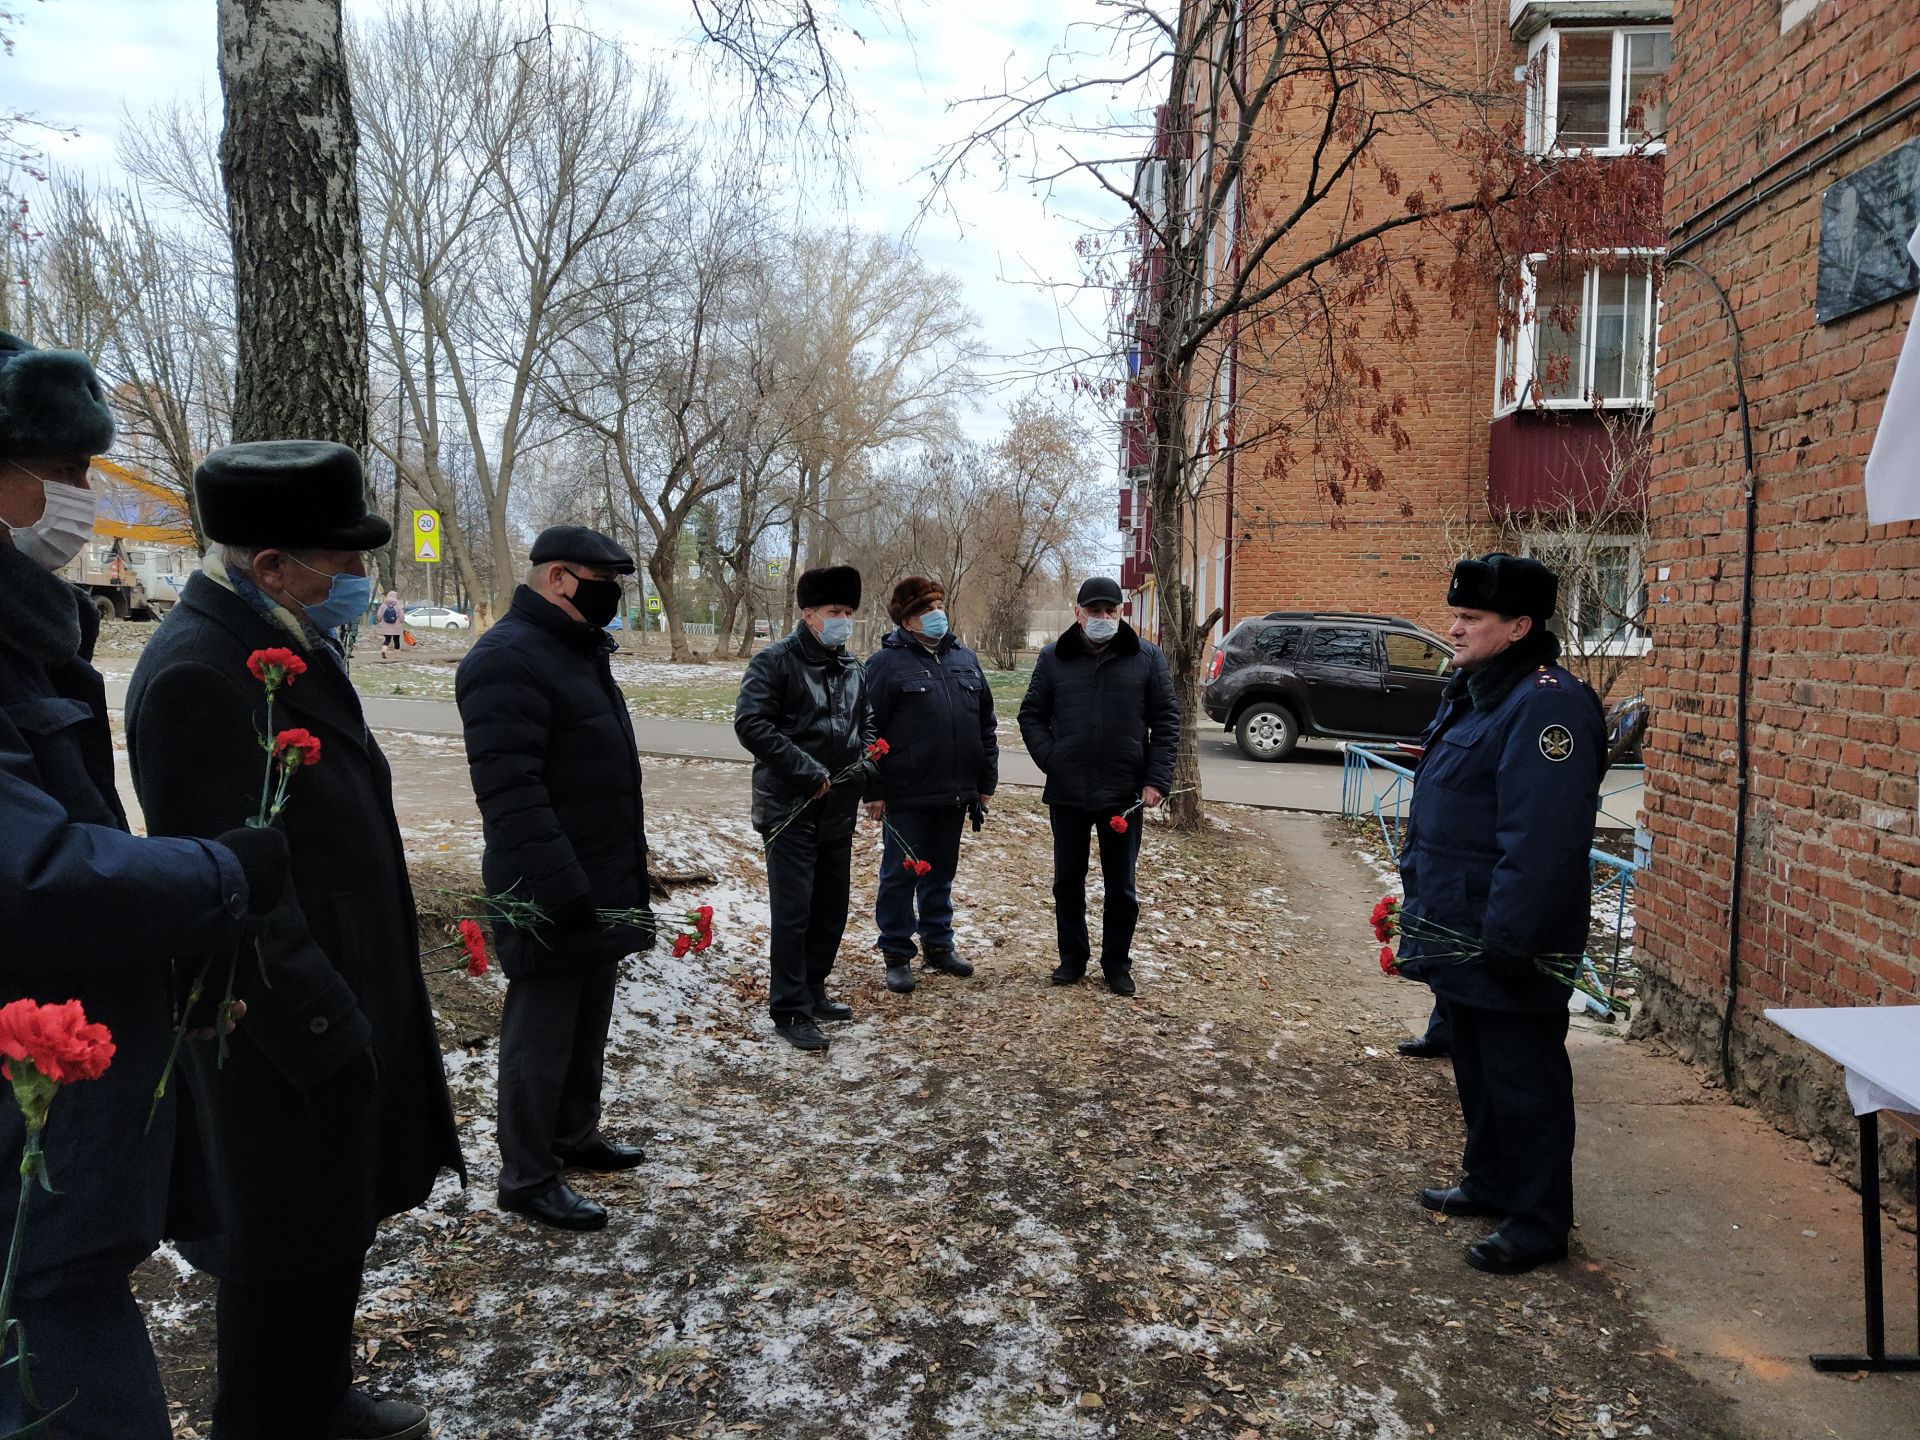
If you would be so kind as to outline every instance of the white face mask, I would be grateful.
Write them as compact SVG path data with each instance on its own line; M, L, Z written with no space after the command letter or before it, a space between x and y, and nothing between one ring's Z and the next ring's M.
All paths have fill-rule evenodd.
M25 527L8 526L14 547L25 556L50 572L57 572L81 552L93 536L96 508L94 493L71 485L40 479L46 499L43 515L33 525Z
M1119 623L1116 618L1089 616L1084 623L1085 632L1089 640L1095 643L1103 643L1113 639L1117 634Z

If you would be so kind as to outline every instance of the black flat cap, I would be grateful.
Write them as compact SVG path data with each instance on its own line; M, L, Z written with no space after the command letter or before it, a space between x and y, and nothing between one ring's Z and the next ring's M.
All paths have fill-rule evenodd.
M360 457L347 445L315 440L274 440L233 444L210 452L195 472L195 503L205 535L220 543L258 547L363 550L385 545L392 535L388 521L368 511Z
M1119 606L1123 599L1121 589L1117 582L1110 577L1096 576L1085 580L1079 588L1075 603L1083 607L1096 602L1103 602Z
M1527 616L1543 623L1551 618L1556 607L1558 580L1553 572L1534 559L1494 551L1475 559L1463 559L1455 565L1445 602L1449 608L1489 611L1505 616Z
M556 525L543 530L536 538L529 554L530 563L566 562L590 567L611 569L621 574L634 574L636 567L630 554L610 537L586 527L575 525Z
M857 610L861 602L862 580L858 570L851 566L842 565L809 569L801 574L796 585L796 600L802 609L819 608L831 605L843 605Z

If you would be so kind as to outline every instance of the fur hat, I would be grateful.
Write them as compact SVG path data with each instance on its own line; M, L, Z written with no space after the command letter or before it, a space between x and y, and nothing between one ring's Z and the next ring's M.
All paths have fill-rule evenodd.
M860 574L854 567L841 565L810 569L800 574L796 589L796 598L801 609L818 608L831 605L843 605L857 609L861 600L862 583Z
M72 350L42 350L0 330L0 457L99 455L110 449L116 427L93 366L85 355Z
M905 578L894 588L888 606L889 615L896 625L903 625L908 620L927 611L942 608L946 599L944 588L940 583L923 576L913 575Z
M333 442L289 439L238 443L209 452L195 472L195 500L204 532L212 541L243 546L353 550L378 548L392 537L388 521L368 511L361 460L353 449Z
M1528 616L1543 624L1553 616L1557 600L1558 579L1552 571L1536 560L1494 551L1475 559L1463 559L1455 565L1446 599L1448 608L1490 611L1503 616Z

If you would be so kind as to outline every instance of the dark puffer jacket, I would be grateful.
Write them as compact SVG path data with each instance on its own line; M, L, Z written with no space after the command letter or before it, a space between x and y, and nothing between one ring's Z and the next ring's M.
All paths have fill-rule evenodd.
M1530 962L1539 955L1577 957L1585 951L1590 917L1591 847L1606 750L1602 711L1591 689L1552 661L1556 644L1506 652L1482 669L1452 678L1416 773L1401 861L1409 935L1400 942L1401 973L1429 984L1441 999L1492 1010L1550 1013L1565 1009L1570 990L1539 973Z
M994 793L998 778L997 722L991 694L975 653L948 634L931 649L903 626L885 637L865 668L877 734L888 742L890 752L878 765L867 799L885 801L891 810L957 808Z
M877 736L864 671L857 659L843 649L830 650L820 644L803 622L788 636L768 646L750 661L737 699L734 726L741 744L754 755L752 824L762 831L779 824L797 804L812 797L822 784L854 763ZM872 781L874 764L866 762L866 777L854 776L808 812L819 817L822 839L836 839L853 829L862 792Z
M40 1297L60 1284L77 1288L125 1274L154 1250L162 1234L174 1140L176 1089L169 1092L147 1130L151 1098L171 1040L171 957L237 943L243 932L247 888L231 851L203 840L133 838L114 790L112 746L101 679L88 662L100 621L91 600L0 542L0 909L7 931L0 949L0 1005L24 998L57 1004L77 998L89 1019L109 1028L117 1051L102 1078L65 1087L53 1105L42 1138L52 1193L36 1189L29 1204L18 1287L27 1296ZM11 1233L20 1192L17 1177L25 1139L18 1106L6 1098L0 1114L0 1233Z
M1123 621L1115 638L1095 653L1077 624L1041 652L1017 716L1026 750L1048 778L1043 797L1047 805L1094 810L1119 810L1132 805L1146 785L1170 792L1180 725L1178 708L1166 662L1159 649Z
M532 589L520 586L505 617L478 640L458 668L456 686L471 776L485 831L483 878L489 893L529 898L552 916L589 899L595 909L644 908L648 883L641 768L625 699L612 679L608 657L616 646L606 631L573 619ZM510 978L591 969L652 945L648 931L619 925L579 931L551 927L535 932L498 923L494 931L503 968Z

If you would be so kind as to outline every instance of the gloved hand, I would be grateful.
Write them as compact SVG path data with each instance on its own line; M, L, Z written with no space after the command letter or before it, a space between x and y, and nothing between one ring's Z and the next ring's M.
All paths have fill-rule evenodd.
M261 915L273 910L282 896L290 865L290 852L286 836L279 829L245 826L220 834L215 840L233 853L248 884L247 910L250 914Z
M580 896L555 910L552 916L553 923L556 928L567 932L583 934L592 933L601 927L591 895Z
M984 800L976 799L969 807L969 814L972 830L977 833L982 830L987 815L987 811Z

